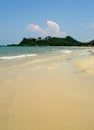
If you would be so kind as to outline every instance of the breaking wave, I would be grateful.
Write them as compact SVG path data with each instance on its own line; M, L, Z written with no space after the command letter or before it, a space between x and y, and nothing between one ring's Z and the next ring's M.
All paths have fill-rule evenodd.
M24 54L22 55L9 56L2 56L1 55L0 60L10 60L14 59L23 58L35 56L37 56L37 54Z

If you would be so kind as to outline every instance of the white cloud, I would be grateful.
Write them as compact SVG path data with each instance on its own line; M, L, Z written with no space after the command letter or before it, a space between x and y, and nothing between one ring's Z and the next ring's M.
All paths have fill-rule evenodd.
M30 24L27 26L27 30L28 28L29 30L41 33L45 33L45 32L40 26L32 24Z
M60 26L55 22L51 21L47 21L47 27L43 29L38 25L33 24L29 24L26 28L32 31L33 32L37 33L37 35L46 36L51 35L49 36L54 36L63 37L68 34L66 34L66 33L60 30Z
M52 36L61 36L59 37L66 35L66 33L61 31L60 28L60 26L55 22L51 21L47 21L47 24L48 28L47 26L48 34L50 34Z

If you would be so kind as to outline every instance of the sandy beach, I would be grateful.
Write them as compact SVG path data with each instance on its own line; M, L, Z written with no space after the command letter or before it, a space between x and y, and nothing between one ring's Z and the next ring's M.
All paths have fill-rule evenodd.
M74 62L70 61L64 62L60 61L57 63L49 63L44 65L40 64L40 66L36 66L32 68L31 65L27 65L22 68L3 70L1 72L2 76L0 78L0 130L55 130L93 130L94 128L94 75L92 76L93 73L91 75L87 73L81 71L84 67L85 71L88 69L88 72L94 72L93 63L94 63L93 56L92 58L86 59L79 61ZM80 66L77 69L77 66L75 68L75 64L76 65ZM89 70L90 67L90 71Z

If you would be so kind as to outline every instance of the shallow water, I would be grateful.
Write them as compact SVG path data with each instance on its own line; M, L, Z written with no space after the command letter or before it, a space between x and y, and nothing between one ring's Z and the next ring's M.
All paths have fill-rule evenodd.
M91 48L87 48L83 47L84 48L76 47L66 47L60 46L62 47L57 47L53 46L51 47L47 46L49 47L0 47L0 70L13 67L18 67L22 65L23 67L26 64L40 62L43 60L43 61L47 59L51 59L60 58L63 60L72 59L79 56L85 56L89 54L91 54Z

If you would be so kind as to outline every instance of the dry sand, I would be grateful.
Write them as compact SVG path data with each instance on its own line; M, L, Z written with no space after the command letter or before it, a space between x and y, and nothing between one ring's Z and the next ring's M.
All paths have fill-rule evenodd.
M18 71L16 75L9 70L9 74L7 71L7 74L11 75L11 78L8 77L8 75L4 78L0 80L0 130L94 130L94 78L89 76L86 76L80 73L75 73L75 68L74 70L70 64L55 63L57 64L49 64L42 67L42 66L34 68L34 69L26 67L22 71Z

